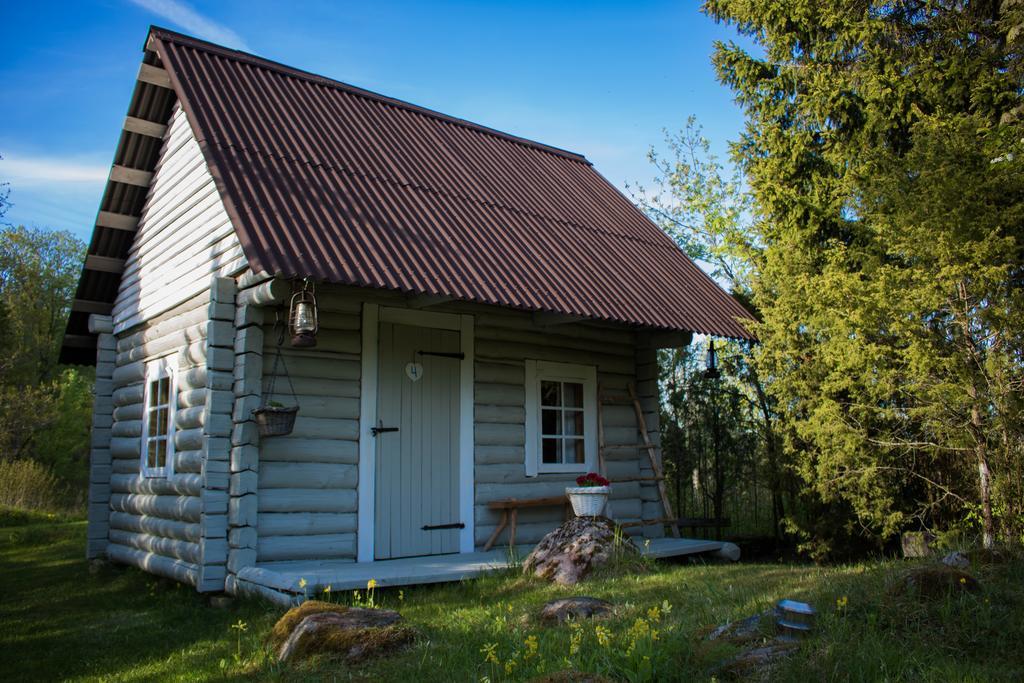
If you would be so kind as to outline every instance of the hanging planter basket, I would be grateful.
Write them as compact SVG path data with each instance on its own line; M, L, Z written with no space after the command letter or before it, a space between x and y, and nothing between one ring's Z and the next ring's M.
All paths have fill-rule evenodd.
M298 405L289 407L269 406L261 407L253 411L253 416L258 426L259 436L264 437L281 436L290 434L293 430L297 413L299 409Z
M284 340L284 326L278 321L279 330L276 351L269 384L261 406L251 412L257 425L260 438L289 435L293 430L299 407L292 383L281 350ZM279 365L282 369L282 373L288 384L291 395L295 405L285 406L273 400L274 392Z

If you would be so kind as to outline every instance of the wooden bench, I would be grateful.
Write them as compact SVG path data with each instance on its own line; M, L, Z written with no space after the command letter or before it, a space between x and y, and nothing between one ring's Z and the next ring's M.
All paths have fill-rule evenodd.
M497 540L501 532L508 526L509 530L509 545L514 547L517 524L517 513L520 508L539 507L550 507L562 505L566 506L566 520L571 513L571 508L567 497L563 495L550 497L527 499L507 499L492 501L487 504L490 510L501 510L502 515L498 525L484 546L484 551L490 550Z

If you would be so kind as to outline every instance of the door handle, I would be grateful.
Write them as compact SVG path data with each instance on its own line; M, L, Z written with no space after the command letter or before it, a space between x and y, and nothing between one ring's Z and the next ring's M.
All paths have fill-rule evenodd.
M378 425L371 428L371 432L372 436L376 437L382 433L393 432L397 432L401 429L398 427L383 427L382 421L378 421Z

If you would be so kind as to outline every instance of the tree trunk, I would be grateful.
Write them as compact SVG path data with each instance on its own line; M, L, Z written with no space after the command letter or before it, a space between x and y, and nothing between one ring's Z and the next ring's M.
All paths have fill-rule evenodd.
M782 477L779 468L779 440L774 428L772 415L767 394L757 375L756 370L752 370L751 382L756 392L758 405L764 422L765 438L765 450L767 458L769 486L771 490L773 525L773 534L777 541L780 536L780 524L785 515L781 482Z
M991 474L988 461L988 450L984 432L982 426L981 410L976 403L972 406L971 417L971 432L975 442L974 448L978 466L980 499L982 515L983 547L987 549L993 549L995 538L991 498Z

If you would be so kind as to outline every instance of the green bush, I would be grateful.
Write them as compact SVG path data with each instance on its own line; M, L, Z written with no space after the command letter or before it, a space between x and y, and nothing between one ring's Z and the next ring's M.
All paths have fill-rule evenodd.
M74 494L70 489L50 468L35 461L26 459L0 461L0 505L23 510L34 510L52 512L66 512L83 509L84 505L84 496L80 493Z

